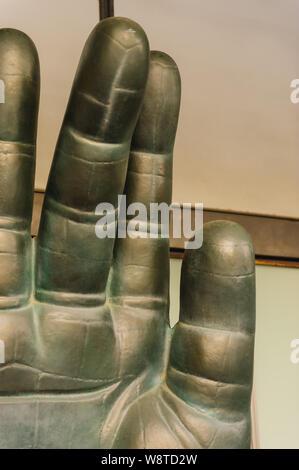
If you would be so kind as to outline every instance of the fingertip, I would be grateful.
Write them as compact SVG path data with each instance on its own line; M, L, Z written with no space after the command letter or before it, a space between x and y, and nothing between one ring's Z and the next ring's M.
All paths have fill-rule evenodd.
M212 273L222 275L236 276L250 274L254 272L254 249L251 237L244 227L237 223L224 220L217 220L204 224L203 229L203 242L202 247L196 250L186 250L188 262L192 265L193 269Z
M96 25L86 42L77 71L65 119L65 123L92 140L104 141L112 143L131 140L132 135L140 109L148 75L149 59L149 47L146 35L142 28L133 21L125 18L114 17L105 19Z
M31 38L26 34L19 30L11 28L2 28L0 31L0 59L1 75L6 74L18 74L28 76L31 80L38 81L39 79L39 62L38 53L35 45Z
M255 269L253 244L250 236L246 230L239 224L227 221L214 221L204 225L203 232L203 244L199 249L191 250L186 250L182 268L181 293L181 320L188 323L200 325L206 327L235 330L254 331L255 321Z
M137 125L133 136L132 145L132 149L162 154L170 154L173 150L179 117L181 94L181 82L179 70L174 60L166 53L159 51L151 51L149 73L143 104Z
M37 120L39 100L39 89L40 75L38 54L35 46L32 40L24 33L18 30L6 28L0 30L0 79L4 88L4 101L0 115L0 140L4 141L17 142L33 145L35 144L37 127Z
M247 243L253 245L252 240L250 235L241 224L234 222L226 220L214 220L216 221L209 222L204 225L204 233L206 234L206 238L208 242L213 243L223 244L227 241L236 244L240 244Z
M111 17L103 20L97 24L94 30L95 34L105 34L109 35L122 46L127 49L130 49L134 47L140 45L149 48L148 39L145 32L141 26L136 22L128 18L122 17Z
M150 58L153 63L158 63L162 66L170 66L175 68L178 69L177 65L173 58L168 54L162 51L156 50L152 50L150 53Z

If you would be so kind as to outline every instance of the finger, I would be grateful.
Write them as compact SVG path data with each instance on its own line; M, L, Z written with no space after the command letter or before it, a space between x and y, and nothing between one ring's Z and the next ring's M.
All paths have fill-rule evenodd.
M230 439L236 438L237 446L249 446L250 438L250 403L252 383L255 321L255 282L254 249L249 235L240 225L225 221L215 221L205 225L203 231L203 246L197 250L186 251L182 269L180 322L175 331L172 343L167 378L167 385L176 395L189 404L196 407L199 411L220 427L213 443L215 447L227 447L231 444ZM180 405L177 405L177 413L180 414ZM237 437L233 429L239 430ZM228 428L225 423L234 424ZM185 422L186 426L190 428L190 423Z
M95 233L95 225L98 218L94 213L98 204L105 202L117 207L117 196L122 193L125 181L130 142L136 123L142 100L148 72L149 52L147 39L143 30L133 21L123 18L111 18L100 22L92 32L84 48L74 82L62 129L59 138L48 182L38 238L36 283L37 287L36 295L38 299L60 304L99 305L105 301L105 287L111 261L114 241L112 238L98 239Z
M0 307L4 308L20 306L28 300L31 290L31 265L29 252L31 243L30 228L32 212L35 163L35 152L39 95L39 62L36 49L31 39L22 32L12 29L0 29L0 78L4 101L0 106L0 256L1 263L0 278Z
M140 230L146 238L130 238L130 223L127 227L127 234L125 238L118 238L116 242L110 293L112 302L130 305L140 305L150 308L160 306L167 310L168 302L169 254L169 239L161 237L162 224L155 227L150 223L150 203L171 203L172 183L172 165L173 149L178 119L180 103L180 76L177 66L169 56L161 52L151 52L150 68L146 91L141 112L132 141L125 191L127 199L127 206L137 202L143 204L146 209L145 223L140 225ZM157 238L149 238L149 226L157 231Z

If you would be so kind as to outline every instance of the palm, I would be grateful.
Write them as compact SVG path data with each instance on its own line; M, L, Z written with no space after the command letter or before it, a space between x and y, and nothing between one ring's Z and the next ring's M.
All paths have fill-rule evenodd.
M172 336L168 324L168 240L160 236L155 239L148 238L98 239L95 235L95 207L102 201L117 205L117 196L125 192L128 202L170 202L172 154L180 101L180 84L178 70L170 57L158 52L151 53L148 73L149 56L147 39L141 28L132 21L117 18L104 21L93 30L82 55L57 147L49 179L39 234L36 241L30 242L30 225L38 96L38 60L33 44L21 33L10 30L0 31L0 71L6 80L6 103L0 119L1 159L3 195L0 199L0 238L2 261L0 279L0 338L5 344L5 363L0 366L0 447L145 447L150 448L245 447L249 445L254 321L254 270L252 245L245 231L235 224L220 222L206 225L202 249L188 252L184 260L181 295L181 321Z

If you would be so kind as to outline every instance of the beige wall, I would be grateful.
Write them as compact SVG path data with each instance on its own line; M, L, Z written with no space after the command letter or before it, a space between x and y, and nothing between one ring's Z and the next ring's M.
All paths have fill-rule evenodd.
M180 66L183 86L182 109L175 154L174 179L174 200L180 202L203 202L206 207L299 217L299 131L299 104L295 105L290 102L290 82L299 76L299 0L115 0L116 14L130 17L141 23L147 32L153 49L161 49L171 54ZM22 29L30 35L36 43L40 54L42 70L42 94L40 120L39 151L36 186L42 189L45 185L52 153L75 69L85 39L98 18L97 0L0 0L1 14L1 26L10 26Z

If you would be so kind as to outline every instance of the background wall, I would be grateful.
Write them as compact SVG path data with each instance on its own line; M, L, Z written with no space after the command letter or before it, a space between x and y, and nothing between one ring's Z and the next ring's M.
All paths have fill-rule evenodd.
M298 431L299 415L299 403L298 399L299 381L299 364L293 364L290 359L291 351L290 345L292 340L299 337L299 324L298 320L299 304L298 288L299 282L299 269L283 268L263 266L256 266L256 284L257 290L255 355L254 370L255 401L256 407L256 426L260 448L299 448L299 435ZM171 302L170 317L172 326L178 320L179 310L179 292L181 260L171 259Z
M299 0L151 0L115 0L116 15L128 16L140 22L147 32L153 49L161 49L173 55L181 71L183 87L181 116L175 154L174 179L174 200L178 202L203 202L205 207L299 217L299 187L298 183L299 165L299 106L290 102L290 82L299 76ZM98 19L98 0L0 0L1 14L1 27L8 26L22 29L32 37L39 50L42 72L42 87L36 187L44 189L54 147L73 77L85 39Z

